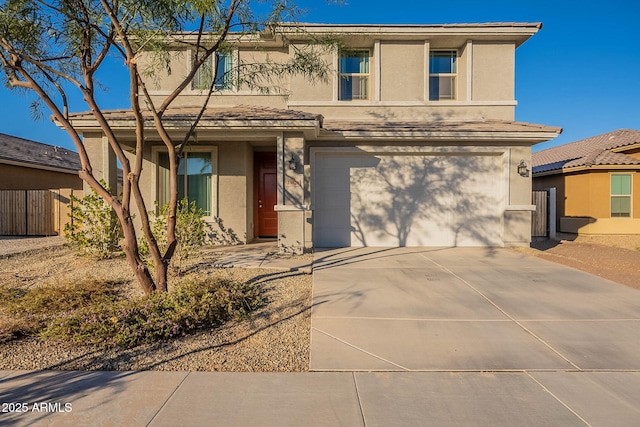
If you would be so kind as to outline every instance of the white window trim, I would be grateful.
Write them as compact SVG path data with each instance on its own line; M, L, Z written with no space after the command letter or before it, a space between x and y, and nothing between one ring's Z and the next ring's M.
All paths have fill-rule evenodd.
M430 102L457 102L460 100L459 93L459 76L458 69L459 65L458 62L460 58L460 54L458 49L430 49L427 61L427 65L428 83L429 87L427 90L430 98L430 81L431 77L436 77L444 76L453 77L454 83L453 87L454 95L453 99L433 99L427 98L426 100ZM435 52L455 52L456 58L456 73L430 73L430 62L431 54Z
M609 174L609 218L616 220L620 219L624 220L633 219L633 180L634 174L631 172L626 173L624 172L613 172ZM630 176L630 195L615 195L611 194L611 182L612 176ZM613 216L611 209L611 201L613 197L628 197L630 202L629 216Z
M212 145L206 146L189 147L185 150L187 153L192 152L210 152L211 154L212 167L211 198L211 215L202 217L209 222L214 221L215 218L219 216L218 195L218 146ZM152 192L153 201L158 201L159 193L158 184L158 177L159 155L161 152L166 153L168 152L167 148L163 146L154 146L152 149L152 160L153 164L152 173Z
M375 95L372 92L372 63L377 64L376 58L372 54L371 48L360 48L354 47L352 48L346 48L341 50L337 50L334 63L337 71L337 76L334 87L335 99L340 103L370 103ZM367 76L367 89L368 99L354 99L348 100L340 99L340 83L342 75L359 76ZM368 53L369 63L369 73L342 73L340 70L340 64L341 52L357 52L360 51L365 51Z

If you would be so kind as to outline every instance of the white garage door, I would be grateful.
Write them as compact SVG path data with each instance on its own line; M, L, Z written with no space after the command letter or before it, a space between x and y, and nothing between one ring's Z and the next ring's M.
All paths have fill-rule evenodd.
M501 220L503 209L503 177L501 155L435 155L413 154L409 155L358 153L318 153L315 157L312 187L314 206L314 247L372 246L502 246Z

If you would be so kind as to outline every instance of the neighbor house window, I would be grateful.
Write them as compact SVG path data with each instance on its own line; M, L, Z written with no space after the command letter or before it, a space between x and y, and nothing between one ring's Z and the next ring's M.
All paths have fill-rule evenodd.
M197 207L203 210L204 216L212 216L213 208L213 174L214 170L213 157L211 152L188 152L182 155L185 156L179 161L178 174L178 199L181 200L186 197L190 203L195 201ZM166 152L158 152L158 204L162 206L168 203L170 199L170 192L169 157Z
M431 51L429 61L429 100L456 100L456 94L457 60L457 51Z
M215 76L214 90L228 90L232 88L232 70L233 62L231 53L221 53L217 52L208 60L203 63L197 71L192 82L192 89L197 90L208 90L211 86L212 80Z
M340 53L339 66L339 100L365 100L369 98L369 50L352 50L350 51L343 51Z
M631 198L632 174L612 174L610 180L611 178L611 217L631 217Z

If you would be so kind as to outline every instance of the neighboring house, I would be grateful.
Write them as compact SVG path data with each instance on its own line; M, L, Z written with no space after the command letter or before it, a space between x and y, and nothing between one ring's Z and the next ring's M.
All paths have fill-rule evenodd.
M80 190L84 187L78 175L80 168L80 161L77 153L66 149L0 133L0 190L32 190L70 188Z
M557 226L559 231L563 232L583 234L640 234L640 172L640 130L622 129L533 153L533 190L541 190L555 187L557 195Z
M0 235L47 235L60 234L68 220L69 199L74 190L80 192L84 186L78 175L80 163L78 154L66 149L0 133Z
M210 222L217 220L245 242L262 237L277 238L282 249L295 251L313 247L368 246L491 246L528 245L531 238L531 176L517 173L521 161L531 165L531 145L557 137L562 129L514 121L516 101L514 97L515 50L542 27L540 23L492 23L482 24L412 25L302 25L306 33L294 35L294 25L282 25L291 32L287 46L278 36L266 33L246 43L232 38L233 54L217 56L218 69L203 66L192 86L184 91L175 107L163 115L170 128L185 131L203 99L202 88L214 79L218 92L198 126L197 135L183 159L179 192L197 202ZM345 47L324 56L336 69L329 81L312 83L301 76L284 77L279 85L285 93L266 94L236 86L232 77L238 63L288 59L296 45L311 36L324 34L340 37ZM167 156L149 118L142 184L149 206L168 201ZM82 131L85 143L96 164L105 165L107 182L115 180L115 159L91 113L72 114L73 125ZM148 83L152 96L160 97L173 87L175 77L187 73L192 53L182 45L174 54L170 64L171 74ZM130 111L109 111L106 116L120 136L129 133L133 148L134 122Z

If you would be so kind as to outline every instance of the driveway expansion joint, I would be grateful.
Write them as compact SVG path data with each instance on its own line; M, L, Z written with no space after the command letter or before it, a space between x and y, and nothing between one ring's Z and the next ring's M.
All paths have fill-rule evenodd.
M478 289L466 280L447 268L428 257L424 254L419 254L424 258L441 268L444 271L461 281L507 317L526 332L535 338L553 352L575 368L579 370L582 369L568 358L524 325L521 322L514 318Z
M396 366L404 371L409 371L409 369L382 357L367 351L361 348L339 338L335 336L324 331L318 329L312 326L312 329L329 337L350 347L354 349L391 365Z

